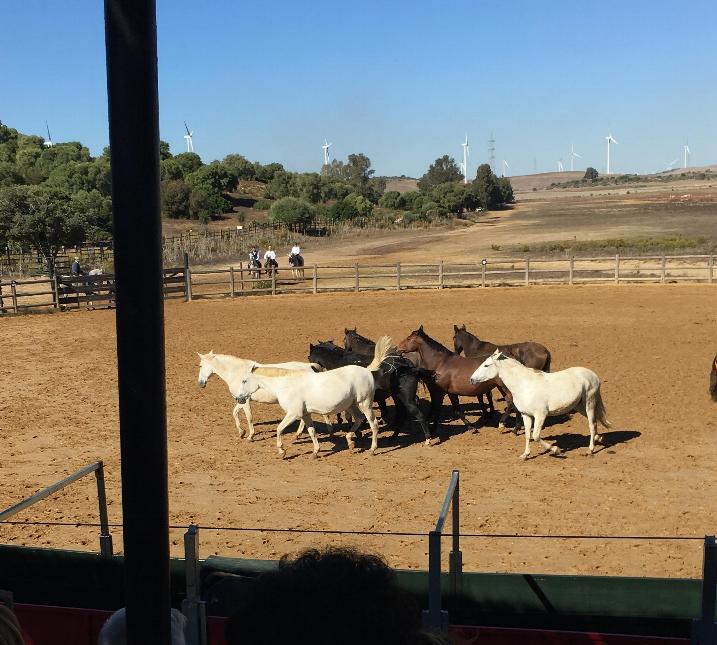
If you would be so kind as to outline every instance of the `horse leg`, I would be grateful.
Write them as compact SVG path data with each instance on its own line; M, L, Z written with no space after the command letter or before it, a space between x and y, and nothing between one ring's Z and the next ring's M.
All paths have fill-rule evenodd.
M252 414L249 401L247 401L242 407L246 418L249 429L248 440L252 440L255 433L255 427L254 429Z
M601 438L597 431L597 426L595 416L595 395L593 394L592 396L588 395L585 402L585 416L587 417L590 435L589 454L594 454L594 447L596 442L601 443Z
M524 424L525 428L525 448L524 452L521 456L521 459L525 460L529 457L530 453L531 428L532 426L532 418L526 414L522 414Z
M381 417L382 425L387 426L389 417L388 412L386 405L386 401L388 397L383 391L379 393L375 393L374 400L377 404L381 413Z
M425 440L424 445L429 447L431 438L430 429L427 423L426 419L416 401L416 396L410 398L406 396L402 401L402 403L412 419L418 422L424 432Z
M555 442L551 443L542 439L540 435L546 416L542 414L536 414L534 418L534 425L532 431L532 436L533 440L537 440L545 450L550 452L553 455L560 454L560 450ZM528 430L526 426L526 435Z
M319 444L315 435L315 431L311 415L307 413L304 415L303 420L313 444L313 458L317 458L319 450Z
M461 409L458 395L452 393L448 393L449 399L453 408L459 416L467 428L473 428L475 432L477 430L467 419L464 414L462 409Z
M301 435L305 428L305 423L303 419L303 417L300 421L297 431L295 435L295 439L296 439Z
M241 404L237 403L233 409L232 414L235 421L235 424L239 432L239 438L244 438L244 432L241 426L240 419L240 411L242 408Z
M297 418L295 414L287 413L283 420L278 424L276 431L277 436L276 441L277 448L279 455L283 458L287 451L283 448L282 435L283 430L291 424Z
M353 451L355 447L353 440L356 436L356 432L363 420L364 416L361 410L354 404L347 410L352 416L354 420L349 432L345 434L349 450Z
M328 416L328 415L323 414L325 415L322 415L324 422L328 429L329 433L329 435L333 436L334 430L333 426Z
M433 420L433 431L435 436L438 436L440 419L441 419L442 407L443 401L445 397L445 392L437 388L428 389L431 397L431 405L428 418Z
M372 430L372 439L370 451L373 456L377 448L378 425L370 400L358 403L358 407L365 416Z

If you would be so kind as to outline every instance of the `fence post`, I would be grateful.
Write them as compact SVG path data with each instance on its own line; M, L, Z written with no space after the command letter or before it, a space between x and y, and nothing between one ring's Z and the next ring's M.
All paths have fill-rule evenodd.
M713 283L714 263L714 256L715 255L711 254L708 261L708 267L709 271L708 276L708 283Z
M52 279L52 285L54 305L55 309L59 309L60 305L59 298L59 283L57 274L56 272ZM1 302L1 296L0 299Z
M616 254L615 258L614 279L615 284L619 284L620 259L620 258L619 254Z
M13 312L17 314L18 313L17 294L16 285L16 281L12 279L11 284L11 295L13 308Z
M714 536L705 536L704 543L704 555L700 618L692 621L691 645L714 645L717 641L717 623L715 623L715 615L717 595L717 544Z
M276 277L277 269L272 267L271 274L271 293L272 295L276 295Z
M666 259L665 255L662 255L661 260L661 275L660 282L664 284L666 279Z
M230 279L231 297L233 298L235 295L235 284L234 271L234 267L230 265Z
M354 263L354 276L355 280L354 289L355 293L360 291L360 282L359 267L358 263Z
M423 623L425 627L432 631L441 632L447 624L447 612L442 611L441 606L441 532L433 530L429 532L429 562L428 583L429 609L423 612Z
M572 285L574 284L574 256L571 256L571 257L569 261L569 284Z
M482 267L482 271L481 269L482 274L481 281L481 286L484 288L486 285L486 273L487 261L488 260L484 259L481 261Z
M529 276L530 266L530 258L526 258L525 263L525 286L529 286L530 282Z
M187 645L206 645L207 641L206 608L206 603L200 599L199 542L198 533L199 529L196 525L191 524L184 536L186 597L182 602L182 612L187 619L187 624L185 632L187 636Z
M441 260L438 266L438 278L439 284L438 288L443 290L444 282L444 264L443 260Z
M99 511L100 525L100 549L102 557L107 558L111 558L113 554L113 549L112 538L109 529L106 496L103 462L100 461L98 467L95 471Z
M462 553L460 549L460 519L459 510L460 504L459 481L459 471L454 469L453 473L456 478L456 484L452 500L452 549L449 555L449 567L450 589L451 594L459 596L462 592Z
M191 272L189 264L189 256L188 252L184 252L184 266L185 288L185 301L192 301L192 293Z
M0 313L5 313L2 285L2 279L0 276Z
M396 265L396 287L400 292L401 286L401 264L399 261Z
M313 268L312 289L314 294L318 293L318 269L317 264L313 264Z
M243 296L244 294L245 287L244 284L244 273L243 264L240 260L239 266L240 276L240 291Z

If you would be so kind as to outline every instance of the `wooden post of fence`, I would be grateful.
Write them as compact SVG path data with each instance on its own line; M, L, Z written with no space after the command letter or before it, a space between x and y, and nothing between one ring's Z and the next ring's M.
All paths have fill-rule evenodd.
M234 267L230 265L230 279L231 297L233 298L235 295L235 286Z
M59 282L58 277L56 272L52 279L52 285L54 306L56 309L60 309L59 288Z
M192 301L192 291L191 276L191 272L189 264L189 257L188 252L184 252L183 256L184 258L184 267L185 289L185 301Z
M666 279L666 257L662 254L661 261L661 275L660 282L664 284Z
M245 289L244 280L244 273L243 264L240 260L239 266L240 276L240 292L243 296L244 294Z
M569 284L572 285L574 284L574 256L571 256L569 262Z
M18 313L17 297L16 282L15 280L12 280L11 285L11 296L12 300L13 310L14 313Z
M711 254L708 261L708 283L713 283L714 265L714 256L715 255Z
M318 268L316 264L315 265L314 263L313 268L312 289L315 295L318 291Z
M481 280L481 286L484 288L486 285L486 274L487 260L483 259L482 261Z
M399 261L396 265L396 287L400 292L401 286L401 264Z
M272 295L276 295L276 279L277 269L272 267L271 274L271 293Z
M439 289L443 289L444 283L444 274L443 270L444 268L444 264L443 260L441 260L438 266L438 287Z
M360 289L360 282L359 267L358 263L354 263L354 291L359 293Z
M2 280L0 277L0 313L5 313L2 285Z
M614 279L615 284L619 284L620 268L620 258L619 254L616 254L615 258Z
M530 266L530 259L526 257L525 264L525 286L529 286L530 282L529 276Z

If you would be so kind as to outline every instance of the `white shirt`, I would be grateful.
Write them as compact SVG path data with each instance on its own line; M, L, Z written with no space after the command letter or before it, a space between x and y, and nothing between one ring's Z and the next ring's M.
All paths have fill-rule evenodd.
M291 252L294 255L300 255L300 247L297 245L296 245L292 247Z
M276 255L275 251L271 250L267 250L264 255L264 260L270 259L275 260L276 260Z

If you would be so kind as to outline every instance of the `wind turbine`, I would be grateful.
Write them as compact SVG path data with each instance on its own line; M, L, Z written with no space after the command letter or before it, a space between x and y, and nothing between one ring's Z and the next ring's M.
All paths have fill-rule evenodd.
M688 143L687 143L683 146L684 158L684 168L686 169L688 166L688 159L690 154L691 154Z
M46 141L44 142L44 146L48 148L50 148L54 146L49 129L49 126L46 120L46 128L48 136Z
M678 163L679 159L680 158L676 158L667 164L666 165L666 169L668 170L672 170L674 166Z
M503 167L503 176L506 176L506 169L507 171L510 167L507 161L505 159L502 161Z
M557 162L558 168L558 172L561 172L561 174L564 170L562 159Z
M193 135L193 131L190 131L185 121L184 123L187 134L184 137L187 143L187 152L194 152L193 147L193 143L192 139Z
M468 184L468 159L470 154L467 134L466 134L464 143L461 144L463 148L463 158L462 169L464 176L464 184Z
M329 152L329 148L330 148L332 144L329 144L325 138L325 143L322 147L324 155L324 166L328 166L330 162Z
M618 144L618 142L614 139L610 133L606 138L607 144L607 170L606 174L609 175L610 173L610 147L611 143Z
M574 159L577 158L583 158L579 154L574 151L574 145L571 143L570 163L570 167L571 173L574 169Z

